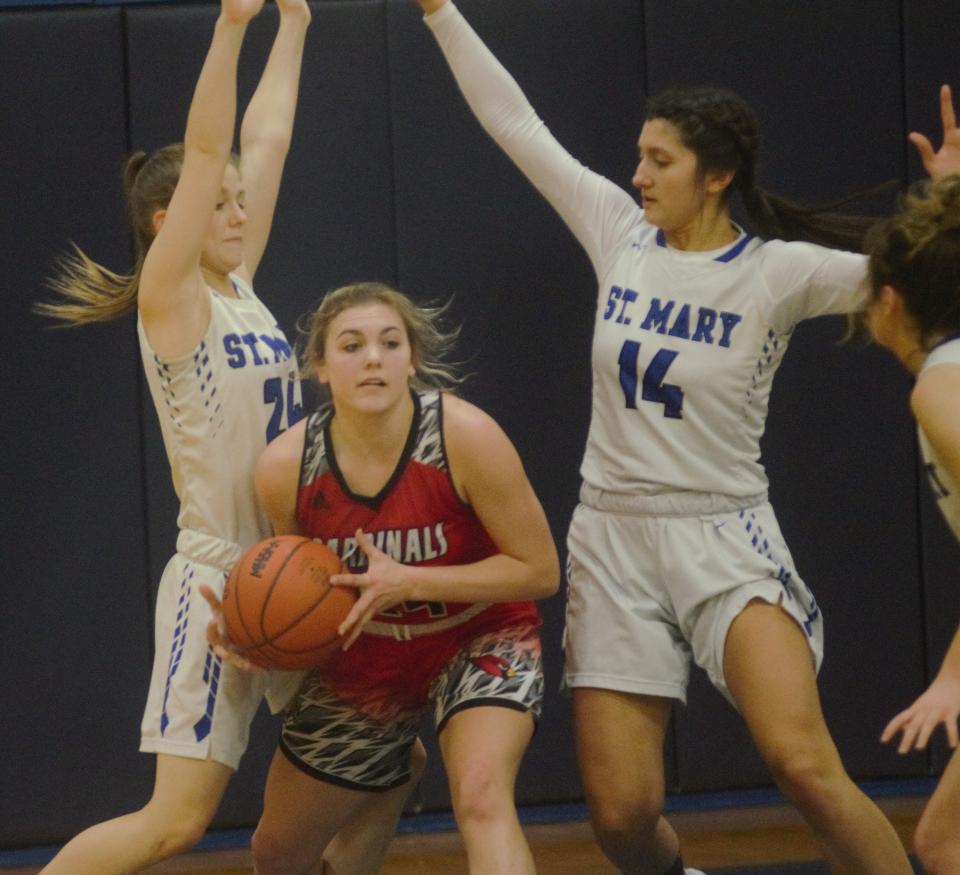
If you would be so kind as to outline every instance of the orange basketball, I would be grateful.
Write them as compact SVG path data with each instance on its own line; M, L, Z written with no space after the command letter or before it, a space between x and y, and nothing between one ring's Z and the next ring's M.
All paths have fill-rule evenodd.
M263 668L292 670L316 667L337 649L342 641L336 630L358 598L354 588L330 585L329 577L343 569L338 556L323 544L305 537L285 535L266 539L248 549L231 570L223 594L223 612L229 639L249 661Z

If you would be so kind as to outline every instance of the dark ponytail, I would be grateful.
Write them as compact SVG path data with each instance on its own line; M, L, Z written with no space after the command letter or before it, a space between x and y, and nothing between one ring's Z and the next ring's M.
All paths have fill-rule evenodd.
M651 99L647 106L647 118L663 118L677 128L684 144L696 154L701 176L711 172L733 171L734 177L727 191L731 209L744 213L744 224L750 231L768 239L801 240L835 248L862 251L866 234L877 220L868 216L849 215L835 212L854 201L888 188L890 184L848 196L834 203L818 207L803 206L756 186L756 174L760 147L759 122L752 108L734 92L718 88L698 87L694 88L672 88Z

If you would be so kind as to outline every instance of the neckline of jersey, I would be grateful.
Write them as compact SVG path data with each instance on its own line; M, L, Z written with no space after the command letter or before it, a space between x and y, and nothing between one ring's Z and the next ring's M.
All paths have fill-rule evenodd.
M724 263L730 262L740 255L755 235L746 233L738 226L738 230L742 236L735 241L730 248L725 250L718 255L712 258L713 261ZM656 242L659 247L670 249L667 243L665 233L663 229L658 229L656 233ZM681 252L681 250L670 250L676 252Z

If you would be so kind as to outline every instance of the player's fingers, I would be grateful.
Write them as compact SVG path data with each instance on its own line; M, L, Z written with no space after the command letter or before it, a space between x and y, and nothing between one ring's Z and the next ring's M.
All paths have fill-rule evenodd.
M925 750L929 740L933 732L939 723L939 719L935 716L931 716L924 721L920 728L915 742L913 746L916 750Z
M913 749L915 741L920 725L917 720L912 720L904 725L901 740L898 749L898 753L904 754Z
M352 586L359 589L363 589L370 585L370 580L367 574L338 573L330 576L329 581L332 585L341 586Z
M198 588L201 595L215 613L222 611L222 602L214 592L210 586L204 583L201 583Z
M358 528L355 533L356 539L361 548L368 557L372 558L380 552L372 540L362 529Z
M367 622L371 619L375 612L373 609L367 612L356 622L352 626L346 635L346 639L342 646L342 651L347 651L359 636ZM346 631L341 633L341 635L345 634Z
M951 130L956 128L956 117L952 97L951 89L948 84L944 84L941 88L940 95L941 115L944 132Z
M355 638L359 632L359 628L367 622L374 613L370 610L373 597L368 589L362 593L360 597L354 604L338 628L338 635L345 637L351 635Z
M924 134L917 132L913 132L908 135L909 141L914 145L925 168L934 160L934 150L931 142Z
M960 742L960 733L958 733L957 717L956 713L948 719L944 721L945 728L947 735L949 745L952 749L957 747Z
M888 722L881 735L881 741L885 743L891 740L901 729L907 719L907 712L901 712Z

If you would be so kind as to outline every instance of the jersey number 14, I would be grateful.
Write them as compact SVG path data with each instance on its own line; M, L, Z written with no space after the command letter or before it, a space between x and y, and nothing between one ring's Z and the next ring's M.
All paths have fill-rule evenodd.
M666 373L678 354L676 351L661 349L656 353L644 372L641 384L640 400L664 404L664 417L681 419L684 394L680 386L664 383ZM637 409L638 373L638 361L641 344L637 341L628 340L623 343L619 356L619 380L625 396L625 404L628 409Z

